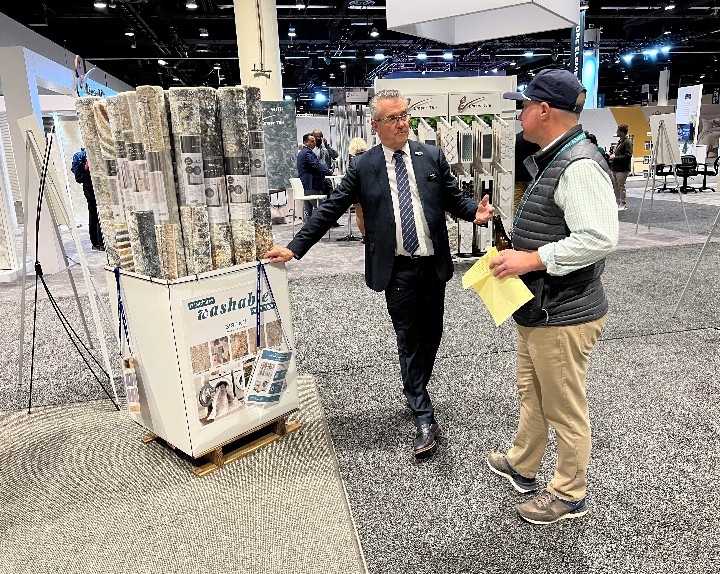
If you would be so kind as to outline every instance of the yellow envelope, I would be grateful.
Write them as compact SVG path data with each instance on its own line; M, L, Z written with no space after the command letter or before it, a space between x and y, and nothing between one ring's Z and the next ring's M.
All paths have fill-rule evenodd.
M494 320L497 327L506 320L518 309L532 298L532 294L523 282L516 276L507 277L500 280L494 277L488 267L488 262L498 254L497 250L493 247L465 273L462 279L463 287L467 290L471 285L480 296Z

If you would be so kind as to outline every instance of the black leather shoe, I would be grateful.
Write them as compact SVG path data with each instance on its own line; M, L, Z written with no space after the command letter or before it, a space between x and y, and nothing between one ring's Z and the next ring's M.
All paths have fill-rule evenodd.
M440 433L440 427L436 424L425 423L419 426L413 442L413 448L415 457L432 449L436 446L436 435Z

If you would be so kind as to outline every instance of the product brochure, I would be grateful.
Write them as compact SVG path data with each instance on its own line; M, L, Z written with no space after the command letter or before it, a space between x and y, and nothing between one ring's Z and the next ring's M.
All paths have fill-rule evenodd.
M259 405L279 402L281 393L285 390L287 370L292 357L292 351L280 351L266 348L259 351L247 389L246 398L246 403L255 403Z

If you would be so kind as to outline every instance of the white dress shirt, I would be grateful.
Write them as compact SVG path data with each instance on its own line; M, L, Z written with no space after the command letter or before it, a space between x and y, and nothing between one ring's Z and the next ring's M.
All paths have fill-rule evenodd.
M430 236L430 231L423 211L410 154L409 144L407 142L401 150L402 151L409 182L413 212L419 244L419 248L413 255L418 256L425 256L434 255L434 250ZM403 243L396 175L393 154L397 151L382 145L391 192L395 222L396 240L396 255L411 256L403 247Z

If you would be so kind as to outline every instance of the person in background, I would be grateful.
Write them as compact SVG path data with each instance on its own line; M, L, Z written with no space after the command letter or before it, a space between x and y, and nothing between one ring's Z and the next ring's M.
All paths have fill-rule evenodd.
M587 139L597 146L599 151L605 160L609 168L609 157L605 149L598 145L597 137L586 129L584 132Z
M557 462L552 480L538 496L515 507L522 519L535 524L545 524L586 515L587 468L590 459L591 435L588 404L585 389L588 360L605 323L608 304L601 281L605 258L618 244L618 221L611 176L597 147L588 140L578 122L585 100L585 89L576 76L566 69L545 69L532 79L523 93L507 92L502 97L522 101L521 121L525 139L540 145L542 149L525 162L534 181L516 215L511 249L504 249L488 263L495 278L519 276L534 296L512 315L517 324L517 384L520 397L520 414L517 432L512 447L506 452L491 452L486 462L492 471L508 480L517 491L527 493L538 489L536 475L547 446L549 426L555 429L557 444Z
M541 149L536 143L530 142L525 139L522 130L516 134L515 151L515 176L514 199L514 209L517 211L528 185L532 179L528 171L523 162L531 155Z
M357 162L362 155L367 151L368 147L366 142L363 138L358 137L351 139L348 145L349 159L349 168L355 168ZM359 202L354 205L357 226L363 238L363 244L365 240L365 229L362 208Z
M616 188L618 204L617 210L621 211L626 209L626 181L631 169L631 163L633 151L632 141L628 139L628 124L619 124L616 133L619 141L613 152L609 157L611 164L611 169L613 178Z
M93 250L101 251L105 250L103 237L98 216L97 205L85 148L80 148L82 149L73 155L71 170L74 175L76 182L82 184L84 195L88 204L88 210L89 220L88 222L89 234Z
M416 432L412 447L415 456L426 456L433 453L441 430L435 418L435 411L427 388L443 333L445 288L453 273L445 216L446 211L457 217L479 224L488 222L494 210L487 195L479 202L463 197L441 149L408 140L410 127L407 100L398 90L380 90L370 100L371 124L381 142L366 152L347 173L335 191L303 226L287 247L275 246L262 256L272 263L282 263L294 258L300 259L328 230L330 226L354 203L360 203L363 210L366 236L365 247L365 283L376 292L384 291L388 311L395 330L404 394L415 418Z
M313 151L315 147L315 139L312 134L308 133L303 135L303 146L297 157L297 164L298 176L307 195L311 195L324 194L324 177L333 174L333 170L328 167L322 165L317 158ZM313 201L304 201L303 218L306 221L313 213L314 208Z
M329 146L326 139L325 139L321 130L316 129L311 132L315 140L315 147L313 151L321 164L328 168L333 168L333 161L339 156L338 152L331 148Z

